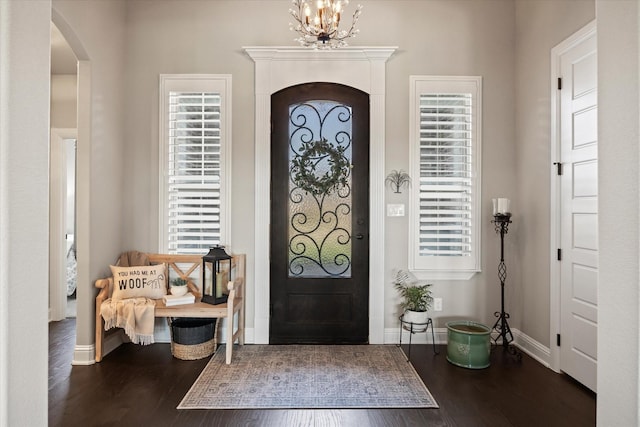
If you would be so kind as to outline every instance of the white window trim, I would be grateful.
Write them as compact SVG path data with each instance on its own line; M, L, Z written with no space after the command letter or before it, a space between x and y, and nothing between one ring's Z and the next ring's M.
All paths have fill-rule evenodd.
M208 91L220 93L221 99L221 173L222 181L220 198L221 208L220 216L221 238L221 244L227 247L228 253L231 242L231 221L232 155L232 92L232 76L228 74L160 74L159 105L159 221L158 246L161 253L168 253L168 243L166 210L167 200L167 171L169 135L168 122L166 118L168 114L168 97L170 91Z
M468 280L476 273L481 271L481 160L482 146L481 142L482 130L482 76L410 76L410 175L414 182L418 182L420 174L420 145L419 134L420 112L420 95L426 93L446 93L457 92L472 93L473 99L473 124L472 128L474 177L472 191L473 196L472 207L473 211L472 226L472 256L462 265L456 265L455 259L452 265L451 257L419 257L417 247L419 239L419 185L415 185L410 191L409 212L409 263L408 267L419 279L434 280Z

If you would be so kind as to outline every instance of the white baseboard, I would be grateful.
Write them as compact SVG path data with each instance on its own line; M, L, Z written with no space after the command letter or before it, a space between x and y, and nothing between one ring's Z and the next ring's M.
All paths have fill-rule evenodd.
M414 333L411 338L409 331L402 330L402 343L409 343L410 337L412 344L432 344L432 339L431 328L427 332L419 333ZM386 328L384 334L384 344L398 344L400 340L400 328ZM435 344L447 344L447 328L434 328Z
M546 367L550 368L550 349L517 329L511 329L514 339L513 343L522 351ZM73 365L89 365L95 363L95 345L76 346L74 353ZM103 357L125 342L124 331L117 333L111 334L104 339ZM431 330L423 333L414 333L411 338L409 332L402 330L402 344L408 344L410 337L413 344L432 344ZM384 332L384 344L398 344L400 340L400 328L386 328ZM170 343L170 332L167 324L163 327L158 324L156 326L155 343ZM435 344L440 345L447 345L447 328L434 328ZM255 344L255 328L245 328L245 344ZM226 330L225 325L226 319L223 319L223 323L218 331L218 343L226 343Z
M514 344L522 351L544 366L550 368L550 349L517 329L511 329L514 339ZM89 365L95 363L95 345L76 346L74 353L73 365ZM105 338L103 356L112 351L124 342L122 330L120 333L112 334ZM398 344L400 337L400 328L386 328L384 332L384 344ZM411 338L411 344L432 344L432 338L431 331L423 333L415 333ZM435 341L436 345L445 345L447 341L447 328L434 328ZM169 328L157 328L155 340L158 343L170 343L170 337ZM255 344L255 328L245 328L245 344ZM226 343L226 329L223 324L219 330L218 343ZM402 343L409 344L409 332L402 330Z
M227 343L227 324L228 318L224 318L219 320L221 321L218 325L218 335L217 340L218 344ZM255 344L255 328L244 328L244 344ZM234 316L234 333L237 327L237 316Z
M156 323L154 333L154 343L171 343L171 333L169 325L165 322L160 323Z
M244 344L255 344L255 328L244 328ZM226 328L226 324L223 323L221 327L218 331L218 344L227 343ZM226 322L226 317L223 321Z
M72 365L89 365L95 363L95 345L88 346L76 346L76 351ZM103 345L103 357L110 353L122 344L128 341L122 329L117 332L106 336ZM155 325L154 339L155 343L171 343L170 329L166 322L157 322ZM226 343L226 319L221 319L223 323L218 325L218 344ZM255 328L245 328L245 344L251 344L255 343Z
M550 368L550 359L551 361L550 349L517 329L511 329L514 339L513 344L525 353L544 366ZM386 328L384 335L384 344L398 344L400 336L400 328ZM431 330L423 333L415 333L411 339L412 344L432 344L432 339ZM447 328L434 328L435 339L435 343L444 345L447 344ZM403 330L402 339L402 344L409 344L409 332Z
M549 369L551 365L550 362L551 360L550 349L519 330L515 329L511 329L514 336L514 340L513 344L515 345L528 355Z
M247 344L254 344L255 342L255 329L253 328L245 328L245 335L244 342Z
M171 341L170 331L168 325L162 326L156 324L155 332L154 337L156 343L170 343ZM218 333L217 340L218 344L226 343L226 325L227 319L223 318L218 320L222 321L217 325L218 329ZM244 342L247 344L251 344L255 343L255 328L245 328L245 335Z
M103 358L112 351L114 350L126 341L124 330L120 330L110 334L106 336L103 342L102 356ZM94 352L94 363L95 361L95 350Z
M75 366L79 365L82 366L91 365L96 363L95 358L95 344L89 345L76 345L74 350L73 359L71 364Z

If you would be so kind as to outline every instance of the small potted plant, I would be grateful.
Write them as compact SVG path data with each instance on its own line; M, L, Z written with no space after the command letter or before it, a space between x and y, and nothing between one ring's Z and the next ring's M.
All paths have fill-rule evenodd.
M417 280L410 272L400 269L397 273L393 283L395 287L399 292L402 299L400 306L403 310L402 321L405 323L412 323L415 325L424 325L425 330L428 319L428 311L431 307L433 300L430 289L432 285ZM406 330L409 325L403 324ZM417 331L414 326L413 331Z
M177 296L181 296L186 294L188 290L187 282L185 279L181 278L176 278L171 281L170 286L170 290L171 294Z

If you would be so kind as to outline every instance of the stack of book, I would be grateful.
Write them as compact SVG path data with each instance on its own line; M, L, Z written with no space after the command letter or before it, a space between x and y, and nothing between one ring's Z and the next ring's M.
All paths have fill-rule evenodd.
M171 306L189 304L193 304L195 301L195 297L190 291L184 295L179 296L173 295L167 295L163 296L163 301L167 307Z

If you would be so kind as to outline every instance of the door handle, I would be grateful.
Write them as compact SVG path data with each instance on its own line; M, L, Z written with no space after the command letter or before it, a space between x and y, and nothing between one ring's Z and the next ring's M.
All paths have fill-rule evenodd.
M354 236L356 239L361 240L365 237L364 236L362 233L358 233L360 234L357 234Z

